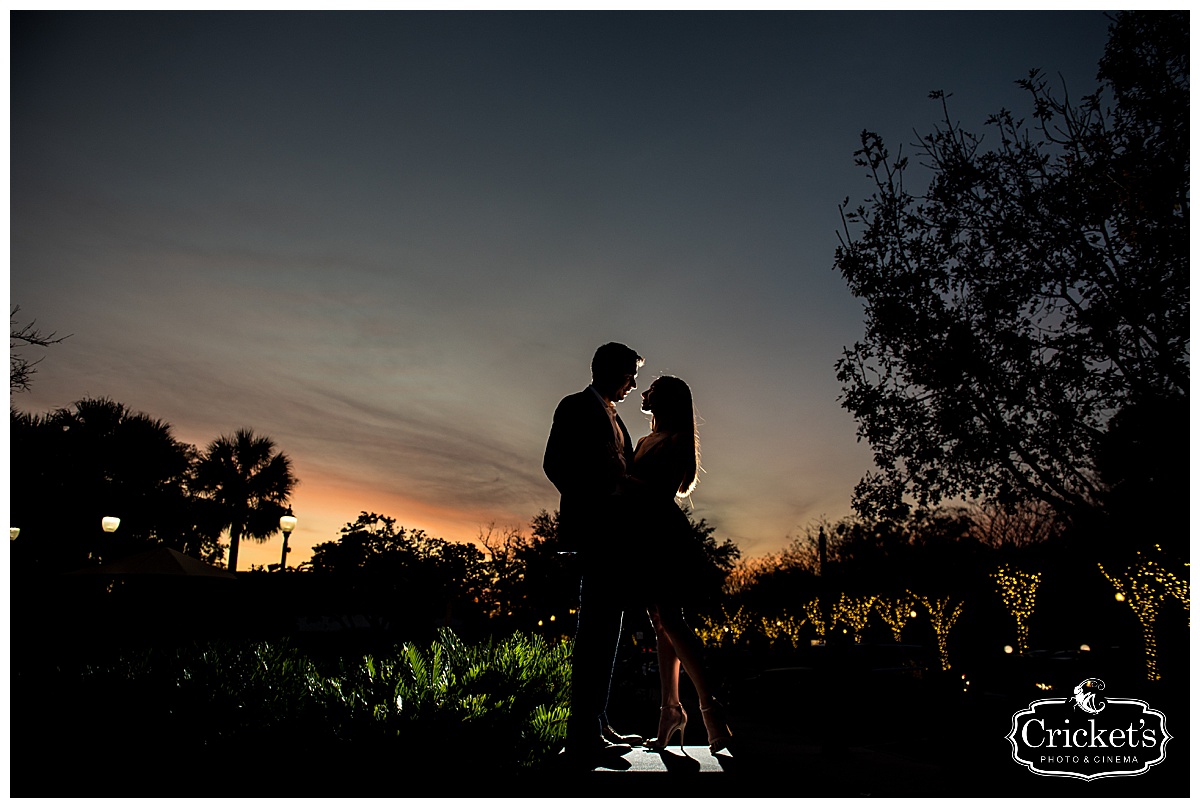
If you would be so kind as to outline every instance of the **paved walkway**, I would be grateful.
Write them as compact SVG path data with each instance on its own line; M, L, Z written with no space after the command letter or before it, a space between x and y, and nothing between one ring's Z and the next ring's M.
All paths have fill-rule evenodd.
M646 773L705 774L722 773L734 765L731 752L723 751L714 756L710 753L707 746L698 745L681 747L675 746L661 752L655 752L642 747L635 748L621 757L614 759L613 765L597 767L594 771L613 773L625 772Z
M659 753L638 747L589 772L553 776L535 791L541 795L630 797L659 796L696 797L740 796L745 797L946 797L945 771L928 760L852 745L833 750L769 735L769 728L745 722L732 750L724 750L713 756L705 745L674 747Z

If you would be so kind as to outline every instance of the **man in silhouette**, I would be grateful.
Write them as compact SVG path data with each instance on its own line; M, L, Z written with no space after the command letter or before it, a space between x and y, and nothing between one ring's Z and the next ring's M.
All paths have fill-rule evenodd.
M624 344L608 343L597 349L592 360L592 384L582 391L565 397L557 406L544 457L543 471L560 492L559 533L564 545L578 553L583 571L572 663L572 690L565 752L569 762L592 766L606 755L623 753L645 740L639 736L623 736L613 730L607 720L606 709L622 624L627 576L623 571L633 562L617 549L620 527L615 494L633 454L632 441L614 406L636 388L636 375L644 359Z

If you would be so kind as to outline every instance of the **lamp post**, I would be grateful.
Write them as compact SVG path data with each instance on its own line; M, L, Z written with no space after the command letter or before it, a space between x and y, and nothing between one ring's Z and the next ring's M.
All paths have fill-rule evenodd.
M120 518L112 516L103 516L101 522L103 531L108 534L114 533L118 528L121 522ZM93 558L93 553L89 552L88 556L89 560ZM103 559L99 556L95 556L98 561Z
M281 572L286 569L286 558L288 551L288 540L291 533L295 528L298 520L292 513L290 506L285 515L281 516L280 521L280 528L283 533L283 543L280 567Z

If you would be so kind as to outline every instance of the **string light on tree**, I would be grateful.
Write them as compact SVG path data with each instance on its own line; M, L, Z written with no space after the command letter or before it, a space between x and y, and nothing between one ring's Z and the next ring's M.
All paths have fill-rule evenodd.
M819 598L814 598L803 606L808 623L813 627L817 637L818 642L824 643L826 631L829 625L821 609Z
M706 617L702 617L703 627L697 632L704 644L736 644L742 636L751 626L751 617L744 613L744 607L739 606L736 612L731 616L723 606L721 618L716 620Z
M898 643L902 642L902 630L910 618L915 617L915 601L909 592L905 595L895 598L876 597L875 607L884 621L892 631L894 641Z
M1158 681L1162 678L1157 666L1157 647L1156 622L1163 603L1167 597L1174 597L1181 601L1185 610L1190 611L1190 589L1189 582L1176 576L1157 561L1146 557L1138 550L1138 559L1119 573L1110 574L1102 564L1098 564L1100 571L1116 590L1116 600L1128 603L1134 612L1142 629L1146 659L1147 680ZM1161 554L1161 546L1154 546ZM1191 565L1185 562L1185 568Z
M701 615L700 620L701 625L696 628L696 633L704 645L709 646L718 645L721 637L721 627L718 621L707 615Z
M1190 614L1190 582L1185 578L1179 578L1156 561L1147 560L1147 569L1159 579L1170 595L1180 601L1185 611ZM1154 548L1161 553L1163 549L1157 543ZM1190 562L1183 562L1183 568L1190 568ZM1190 615L1188 625L1190 629Z
M920 596L915 596L918 601L925 609L929 615L932 626L935 632L942 670L950 670L948 651L948 633L961 614L963 603L953 604L952 598L933 599Z
M773 642L785 639L794 647L798 647L800 643L800 629L807 622L805 618L797 617L784 611L780 616L775 618L761 617L760 629L765 636Z
M835 625L840 622L845 622L853 631L853 638L855 643L862 643L862 632L868 624L875 596L863 597L851 597L842 592L833 608L832 613L831 624Z
M1028 652L1029 620L1033 613L1037 589L1041 579L1041 572L1028 573L1021 571L1006 564L990 575L995 581L1000 595L1006 607L1017 623L1017 653L1024 654Z

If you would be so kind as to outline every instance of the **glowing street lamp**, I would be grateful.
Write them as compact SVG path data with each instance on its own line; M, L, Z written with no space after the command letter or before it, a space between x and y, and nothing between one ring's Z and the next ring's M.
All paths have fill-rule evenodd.
M288 544L289 537L291 533L295 528L298 520L292 513L290 506L285 515L281 516L279 524L280 528L283 533L283 544L280 568L280 572L286 569L286 556L289 551Z
M102 518L102 527L105 533L112 533L116 531L120 524L120 518L112 516L106 516Z
M17 527L10 527L10 541L15 541L19 535L21 529Z

